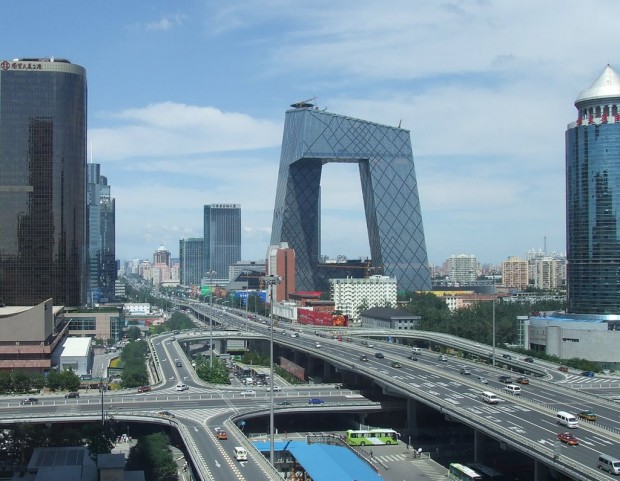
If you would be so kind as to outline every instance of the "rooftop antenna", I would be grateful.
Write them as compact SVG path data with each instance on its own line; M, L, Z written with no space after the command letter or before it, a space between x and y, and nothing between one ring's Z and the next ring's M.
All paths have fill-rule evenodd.
M398 128L401 128L402 120L401 118L398 125Z

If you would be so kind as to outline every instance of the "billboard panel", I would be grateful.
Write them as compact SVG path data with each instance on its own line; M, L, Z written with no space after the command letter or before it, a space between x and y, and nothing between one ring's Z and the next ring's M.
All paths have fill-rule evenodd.
M297 322L301 324L331 327L348 327L348 316L339 314L333 314L330 312L319 312L306 309L298 309L297 314Z

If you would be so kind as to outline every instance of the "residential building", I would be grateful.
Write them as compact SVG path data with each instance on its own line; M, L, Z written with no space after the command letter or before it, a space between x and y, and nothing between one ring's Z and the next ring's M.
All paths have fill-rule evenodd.
M117 272L115 252L115 199L111 197L111 191L106 178L100 174L100 164L90 162L87 166L87 207L88 229L88 250L89 254L88 269L88 296L87 300L90 304L104 302L109 302L115 300L114 284L117 277Z
M184 286L200 285L203 271L204 257L204 240L201 238L188 238L179 240L180 265L179 268L179 276L180 284Z
M203 277L209 278L211 283L226 284L229 280L229 268L241 259L241 208L239 204L212 204L204 206L204 258Z
M475 282L477 278L478 264L476 256L472 255L461 254L459 255L452 255L446 260L449 280L452 284L466 285Z
M320 183L323 165L330 162L358 164L367 223L371 258L376 263L374 272L396 278L401 290L412 291L431 288L431 284L419 198L409 131L336 114L317 109L311 103L301 102L286 112L272 228L271 246L285 242L295 251L296 273L296 289L303 291L326 290L330 279L319 265L321 232L320 212Z
M607 316L620 314L620 238L617 215L620 209L620 75L608 64L601 74L590 87L580 93L575 101L578 119L567 126L566 137L567 253L568 313Z
M397 282L395 278L387 276L374 275L366 279L356 279L352 278L340 279L330 279L330 283L331 297L335 305L335 310L347 316L353 321L360 321L360 313L373 307L397 307Z
M529 284L529 279L528 262L516 256L512 256L502 262L502 281L504 287L520 290L525 290Z
M0 302L9 305L33 306L52 298L56 305L81 306L86 298L86 256L87 252L86 197L86 152L87 86L85 69L66 60L55 58L25 58L0 61L0 189Z

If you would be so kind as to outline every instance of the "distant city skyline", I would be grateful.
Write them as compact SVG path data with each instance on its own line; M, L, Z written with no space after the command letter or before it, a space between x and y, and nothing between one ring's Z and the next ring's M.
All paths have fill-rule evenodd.
M12 20L2 30L3 59L36 55L65 57L88 70L88 158L100 164L115 192L118 258L148 257L161 242L176 252L180 239L202 237L202 221L198 206L224 201L244 205L242 258L261 259L270 241L284 114L290 103L315 97L319 109L410 130L429 262L436 265L453 254L473 254L482 261L498 264L510 256L541 248L546 235L548 251L566 251L564 131L576 118L571 100L599 73L603 64L620 65L616 49L620 35L612 20L620 14L619 2L603 1L592 7L578 2L460 2L456 4L397 0L390 6L350 1L278 4L268 1L178 3L154 0L148 4L112 4L104 10L88 3L68 6L36 4L28 0L6 4L3 13ZM330 174L321 187L322 223L322 253L332 258L342 254L352 259L370 256L356 165L328 165ZM577 35L581 25L596 26L596 35ZM73 28L59 29L69 18ZM81 38L98 38L97 42L81 42Z

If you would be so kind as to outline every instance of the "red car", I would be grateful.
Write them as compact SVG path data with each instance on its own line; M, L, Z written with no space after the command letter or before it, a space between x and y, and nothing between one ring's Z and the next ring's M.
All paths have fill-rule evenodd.
M576 446L579 444L579 440L571 433L569 432L566 432L562 433L558 433L557 436L558 440L567 444L567 445L571 445Z

